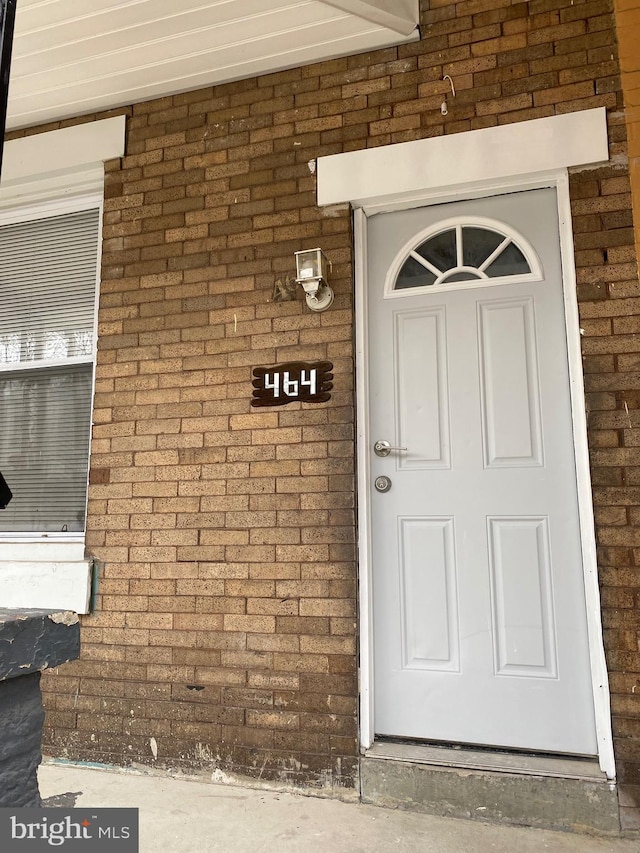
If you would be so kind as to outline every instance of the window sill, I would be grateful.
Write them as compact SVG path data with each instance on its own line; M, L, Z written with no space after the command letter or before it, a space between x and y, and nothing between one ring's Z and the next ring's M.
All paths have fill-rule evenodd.
M84 614L89 613L92 584L93 560L85 558L83 542L5 542L0 542L0 600L5 608L28 608L69 610Z
M65 538L31 537L22 537L10 535L5 538L0 535L0 566L4 561L57 562L73 562L83 560L85 556L84 536L80 533L78 539Z

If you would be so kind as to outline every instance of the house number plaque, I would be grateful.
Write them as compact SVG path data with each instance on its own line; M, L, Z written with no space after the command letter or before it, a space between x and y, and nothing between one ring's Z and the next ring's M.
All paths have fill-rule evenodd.
M294 362L268 367L257 367L253 369L253 393L252 406L276 406L298 401L314 403L327 402L331 396L333 363L326 361L322 362Z

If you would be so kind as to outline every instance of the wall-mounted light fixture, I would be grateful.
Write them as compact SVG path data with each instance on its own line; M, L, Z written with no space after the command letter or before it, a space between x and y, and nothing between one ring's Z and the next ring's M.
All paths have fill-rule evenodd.
M294 253L296 260L296 281L301 284L305 292L307 306L313 311L320 312L329 308L334 300L334 293L328 283L328 272L331 268L331 264L324 253L320 248L300 251Z

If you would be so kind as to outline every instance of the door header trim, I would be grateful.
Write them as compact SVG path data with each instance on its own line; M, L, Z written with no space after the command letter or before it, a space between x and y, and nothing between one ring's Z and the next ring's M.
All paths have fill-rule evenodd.
M563 168L606 162L609 158L606 109L602 107L593 109L438 137L321 157L317 162L317 200L319 206L349 202L355 207L374 208L381 203L415 201L453 186L460 188L522 175L529 177Z

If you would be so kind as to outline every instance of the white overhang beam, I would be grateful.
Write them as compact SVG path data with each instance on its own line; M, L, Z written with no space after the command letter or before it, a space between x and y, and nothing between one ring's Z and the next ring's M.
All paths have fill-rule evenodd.
M470 189L492 182L502 185L518 176L531 176L568 168L608 162L609 156L606 108L600 107L509 124L320 157L317 162L318 206L349 203L373 213L381 204L388 210L390 204L402 204L459 190L464 186Z
M326 4L359 17L374 24L388 28L404 36L409 36L418 27L419 17L419 0L323 0Z

